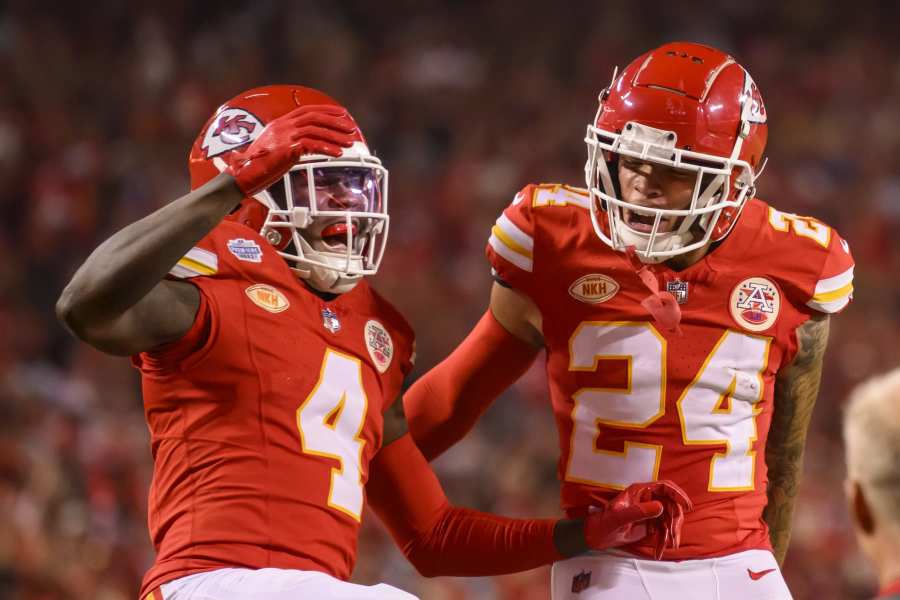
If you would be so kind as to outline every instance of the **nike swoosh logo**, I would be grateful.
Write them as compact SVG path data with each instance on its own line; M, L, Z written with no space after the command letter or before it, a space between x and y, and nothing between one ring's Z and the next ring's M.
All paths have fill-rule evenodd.
M764 576L777 570L773 568L757 572L752 571L748 567L747 571L750 579L755 581L760 579Z

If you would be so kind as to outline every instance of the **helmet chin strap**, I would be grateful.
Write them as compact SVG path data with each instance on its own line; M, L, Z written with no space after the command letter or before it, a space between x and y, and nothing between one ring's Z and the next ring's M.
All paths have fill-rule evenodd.
M334 268L308 263L304 264L300 267L293 267L292 270L296 275L318 291L334 294L342 294L350 291L362 280L362 275L342 273L339 268L346 265L346 259L334 257L314 249L301 235L297 235L304 255L334 266Z
M663 262L671 258L671 256L655 256L651 257L645 256L646 251L651 250L658 252L663 251L676 250L688 244L693 240L693 236L689 230L681 233L675 231L656 236L652 248L649 247L650 235L635 231L629 227L620 219L614 219L613 223L618 237L625 247L631 247L639 260L646 264L655 264Z
M310 275L304 280L312 287L322 292L337 294L342 294L351 291L361 279L361 275L343 275L333 270L317 266L313 266L309 271Z

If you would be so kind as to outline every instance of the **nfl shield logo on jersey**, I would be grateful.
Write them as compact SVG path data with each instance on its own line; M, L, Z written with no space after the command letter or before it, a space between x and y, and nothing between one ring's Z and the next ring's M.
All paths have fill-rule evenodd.
M678 304L685 304L688 299L688 294L689 286L688 282L677 280L666 282L666 290L674 296Z
M582 592L590 586L592 571L582 571L573 577L571 588L571 592L576 594Z
M335 334L339 332L341 328L340 322L336 313L325 306L321 312L324 327L333 334Z

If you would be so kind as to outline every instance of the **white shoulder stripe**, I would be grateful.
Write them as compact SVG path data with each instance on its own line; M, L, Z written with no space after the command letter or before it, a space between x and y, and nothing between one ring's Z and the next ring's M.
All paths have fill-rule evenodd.
M217 255L213 253L198 247L195 247L190 250L170 269L169 274L175 277L183 279L203 275L212 275L217 273L218 267Z
M198 263L214 271L217 271L218 262L216 253L214 253L198 247L194 247L188 251L185 257Z
M533 260L511 249L502 241L498 237L492 233L489 239L489 244L494 250L498 254L511 263L523 270L528 272L532 272L533 266Z
M843 296L845 297L829 302L823 302L825 303L816 302L812 300L807 303L807 306L821 312L831 314L839 312L850 302L851 298L850 296Z
M195 277L201 274L189 269L179 264L177 264L169 271L169 275L173 276L180 279L185 279Z
M817 284L815 290L815 295L817 295L838 290L848 285L853 279L854 271L854 267L851 266L848 270L838 275L828 278L820 280Z
M501 214L495 224L517 243L529 251L533 251L533 237L524 232L509 219L505 214Z

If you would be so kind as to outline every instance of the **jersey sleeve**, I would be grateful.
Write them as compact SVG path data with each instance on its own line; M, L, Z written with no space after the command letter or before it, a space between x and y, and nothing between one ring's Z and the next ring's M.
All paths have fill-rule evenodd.
M808 307L821 313L830 314L838 313L844 309L853 298L853 285L854 263L848 243L834 231L823 266L814 287L811 298L807 302Z
M200 292L200 303L191 328L180 338L151 350L132 357L132 364L144 373L184 368L186 364L194 364L194 358L204 354L210 343L213 331L218 320L218 309L211 297L203 279L217 274L219 269L218 260L212 235L208 235L191 248L168 272L167 278L177 280L188 281L196 286Z
M219 309L204 284L200 286L197 280L190 282L198 287L200 294L200 302L191 327L181 338L158 347L131 357L132 364L144 374L161 373L173 371L183 371L194 365L207 354L216 336L219 319Z
M218 271L218 259L217 255L214 251L212 242L209 238L204 238L195 246L188 251L170 270L168 274L171 278L178 279L187 279L199 276L208 276L215 275Z
M493 274L505 284L524 291L528 289L534 267L534 237L535 227L532 200L535 186L529 185L517 193L512 202L497 219L491 230L486 249L486 254L491 265Z

